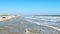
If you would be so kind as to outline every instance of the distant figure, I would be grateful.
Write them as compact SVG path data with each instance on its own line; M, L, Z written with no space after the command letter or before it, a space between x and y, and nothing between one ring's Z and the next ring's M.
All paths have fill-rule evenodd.
M4 16L1 17L4 19L6 19L6 17Z

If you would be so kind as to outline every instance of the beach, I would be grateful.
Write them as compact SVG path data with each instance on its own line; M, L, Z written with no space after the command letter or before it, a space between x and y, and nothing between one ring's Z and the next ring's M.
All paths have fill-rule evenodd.
M56 17L46 16L20 16L22 17L18 16L20 17L14 16L15 17L9 16L6 17L8 18L2 21L0 21L0 34L60 34L60 23L58 22L60 17Z

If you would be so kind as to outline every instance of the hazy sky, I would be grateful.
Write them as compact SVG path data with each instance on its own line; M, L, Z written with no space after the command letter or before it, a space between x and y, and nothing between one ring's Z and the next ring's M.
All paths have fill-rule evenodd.
M53 14L51 15L55 14L60 15L60 0L0 0L0 14L16 14L21 15L19 14L24 15L32 15L36 14L35 15L37 14L40 15L38 14L42 15L48 14L47 15Z

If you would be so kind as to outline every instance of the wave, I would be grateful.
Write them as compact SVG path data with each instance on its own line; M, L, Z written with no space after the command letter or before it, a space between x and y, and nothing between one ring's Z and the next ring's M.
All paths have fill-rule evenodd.
M51 17L47 16L43 17L45 16L39 16L37 17L25 17L28 19L35 20L47 22L59 23L60 23L60 17L53 17L49 16Z
M39 21L39 18L33 17L25 17L26 19L26 21L37 24L38 25L40 25L52 28L56 30L60 31L60 28L49 25L49 23L45 22L42 23L34 21L34 20L38 19ZM57 17L52 18L54 17L50 17L53 19L55 18L56 20L59 20L57 19L56 18ZM57 22L53 20L52 20L50 21ZM46 20L44 18L44 17L42 19ZM47 17L46 19L48 19ZM60 18L60 17L59 16L59 18ZM49 18L49 19L50 19L50 18Z

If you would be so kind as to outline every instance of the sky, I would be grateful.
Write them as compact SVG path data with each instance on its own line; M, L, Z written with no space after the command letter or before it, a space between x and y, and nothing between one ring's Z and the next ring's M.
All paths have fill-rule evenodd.
M60 0L0 0L0 14L10 14L23 15L60 15Z

